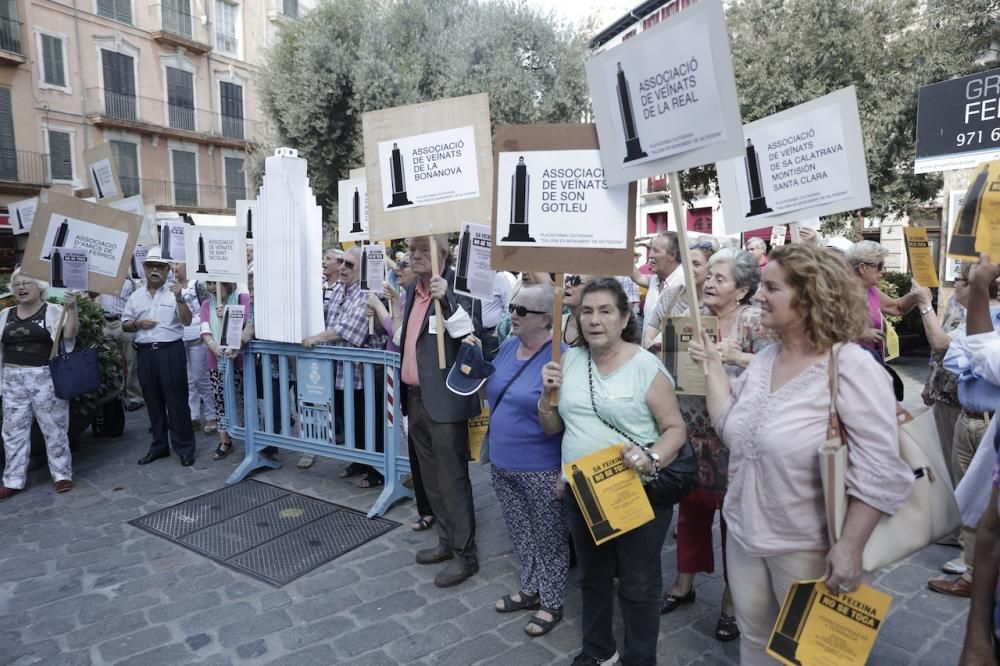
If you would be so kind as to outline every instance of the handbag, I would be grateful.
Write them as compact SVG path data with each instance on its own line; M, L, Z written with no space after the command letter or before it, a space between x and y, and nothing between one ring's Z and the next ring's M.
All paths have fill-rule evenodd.
M690 441L685 441L674 460L647 480L643 478L643 484L651 502L677 504L696 488L698 481L698 460ZM593 410L603 424L618 434L626 441L645 450L646 446L635 442L627 435L604 418L598 410L594 396L592 358L588 349L588 378L591 404Z
M68 400L99 389L101 382L100 367L96 345L66 353L62 337L65 314L65 309L59 319L49 360L49 367L55 395L58 399Z
M898 406L900 456L913 472L915 482L911 494L899 510L893 516L883 515L863 548L862 566L865 571L873 571L905 558L951 533L960 526L961 521L949 473L943 457L932 411L926 408L910 413ZM837 362L840 344L832 349L828 371L831 394L827 441L818 451L828 533L831 545L836 543L842 534L847 514L848 502L846 474L849 464L848 445L836 407L838 376Z

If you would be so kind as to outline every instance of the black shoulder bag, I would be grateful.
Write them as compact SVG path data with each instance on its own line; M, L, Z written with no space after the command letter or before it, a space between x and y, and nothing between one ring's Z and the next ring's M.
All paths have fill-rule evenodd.
M526 368L543 352L550 346L552 340L548 341L540 348L524 363L507 383L500 391L494 404L490 405L490 420L491 422L503 398L508 390ZM490 430L488 426L480 451L480 456L479 461L481 465L490 462L489 455L489 434Z

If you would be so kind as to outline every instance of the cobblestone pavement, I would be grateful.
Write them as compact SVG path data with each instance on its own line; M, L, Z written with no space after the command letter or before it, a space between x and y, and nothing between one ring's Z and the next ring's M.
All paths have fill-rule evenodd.
M126 436L113 440L87 439L74 457L76 489L56 496L45 469L32 472L27 491L0 505L0 663L61 665L116 664L155 666L166 664L390 664L394 663L531 665L569 662L580 645L580 602L573 572L566 600L566 620L546 638L529 639L522 630L528 615L497 615L491 604L502 595L517 589L516 559L485 469L473 466L481 566L479 574L457 588L442 590L432 584L439 566L418 566L412 558L415 550L432 544L432 538L408 528L416 513L410 501L394 507L387 516L404 525L278 590L126 524L130 519L221 487L239 460L237 454L219 462L211 461L212 439L200 433L197 463L185 469L175 457L141 467L134 464L147 448L145 411L130 414ZM885 666L908 663L935 666L957 663L968 602L930 593L925 585L943 562L958 555L958 549L934 546L874 576L874 585L892 594L895 601L870 663ZM719 573L697 577L697 601L663 618L659 648L660 664L737 664L738 642L722 644L713 639L723 581ZM320 459L311 470L296 470L297 454L283 453L284 468L260 476L269 483L365 511L377 495L336 477L344 463ZM908 404L918 400L925 365L916 358L901 368L908 379ZM669 535L663 554L665 580L669 584L675 573L675 543Z

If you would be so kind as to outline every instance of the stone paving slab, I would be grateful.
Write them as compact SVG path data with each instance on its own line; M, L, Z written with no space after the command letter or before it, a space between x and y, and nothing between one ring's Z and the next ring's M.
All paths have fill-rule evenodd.
M184 469L175 457L141 467L135 464L149 445L144 411L129 414L127 434L115 440L86 439L74 458L76 489L57 496L45 469L31 473L28 490L0 506L0 664L10 666L116 664L143 666L257 664L313 665L346 664L520 665L569 663L580 646L580 601L574 573L570 574L565 621L546 637L531 640L522 630L529 615L500 615L491 609L496 598L518 587L516 559L485 469L473 465L482 571L461 586L444 590L434 587L433 576L441 566L416 566L411 554L435 541L433 533L415 533L408 528L417 515L410 501L396 506L386 516L404 525L277 590L126 524L136 517L222 487L239 460L238 453L216 463L209 457L215 441L199 433L196 465ZM933 546L875 575L872 583L895 596L893 606L870 664L956 664L963 637L967 602L928 592L925 581L940 575L938 566L960 552L953 548ZM738 664L738 642L722 644L713 639L722 583L720 561L714 574L697 577L698 601L665 617L661 623L660 664ZM265 482L365 512L379 492L359 489L336 476L345 463L321 459L309 470L296 470L297 454L282 454L284 468L259 475ZM907 404L917 403L926 368L923 359L906 359L898 368L907 380ZM669 535L663 552L664 578L668 585L676 573L674 539Z

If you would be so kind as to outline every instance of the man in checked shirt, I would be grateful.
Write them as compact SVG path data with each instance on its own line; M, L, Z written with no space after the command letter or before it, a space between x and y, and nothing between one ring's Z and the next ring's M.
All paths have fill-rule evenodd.
M361 247L355 246L345 253L339 267L339 281L332 287L326 318L326 330L303 340L303 346L308 348L327 343L337 346L356 348L385 349L386 337L382 325L374 326L375 333L369 335L369 324L366 312L367 295L360 290L360 267ZM337 363L335 370L335 411L343 413L346 390L353 390L354 441L348 444L359 449L364 449L366 429L374 429L375 451L384 452L383 395L384 375L380 368L376 370L373 387L375 409L371 419L365 414L362 363L353 364L353 380L350 387L342 363ZM343 478L363 475L357 486L364 488L379 486L385 482L383 476L371 466L352 463L339 475Z

